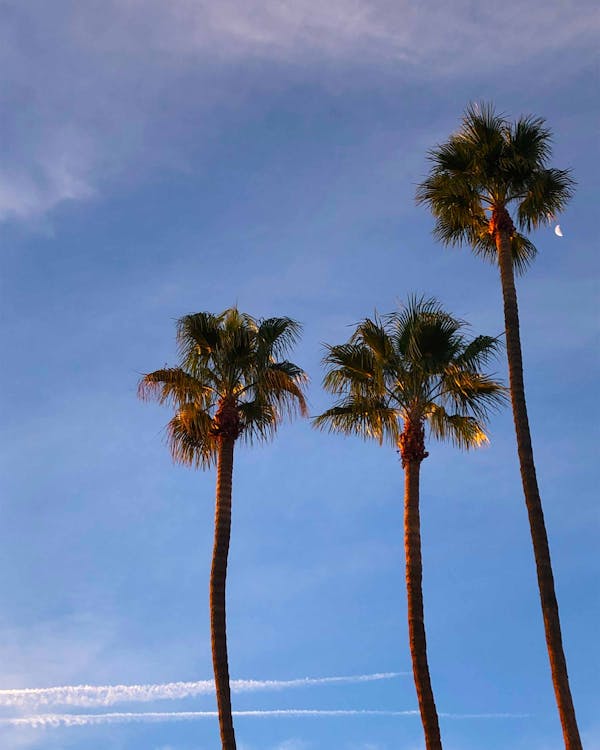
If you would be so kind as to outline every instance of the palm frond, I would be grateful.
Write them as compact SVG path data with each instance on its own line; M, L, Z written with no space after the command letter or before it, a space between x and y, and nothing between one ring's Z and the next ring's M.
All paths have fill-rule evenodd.
M335 394L343 392L347 385L354 383L373 384L376 372L375 359L371 350L363 344L349 342L341 345L327 346L327 353L323 360L323 364L328 368L323 383L325 390Z
M545 120L539 117L529 116L521 116L509 129L507 135L507 158L511 161L510 168L516 172L521 172L525 178L532 171L536 171L545 166L551 156L552 150L552 139L550 130L545 126Z
M169 403L175 406L186 403L200 403L206 406L214 395L213 391L209 384L202 382L180 368L165 368L144 375L138 383L138 395L141 400L156 400L159 404Z
M213 422L209 415L202 410L188 406L179 410L167 425L167 440L174 462L196 467L208 468L217 461L218 440L212 432Z
M434 171L417 189L416 199L418 204L426 204L431 210L435 220L433 234L436 239L446 245L460 246L464 244L470 244L474 227L477 232L486 231L489 223L485 213L478 184L471 179L470 175L458 174L446 171Z
M330 432L337 432L348 435L355 434L365 439L376 439L380 444L387 439L391 444L396 444L400 433L397 410L391 407L384 401L361 399L350 396L341 400L333 407L313 419L313 424L316 428Z
M294 365L290 363L278 363L267 368L262 375L260 382L255 383L253 390L265 403L270 403L277 406L279 413L291 416L299 412L303 416L307 416L308 412L303 387L307 380L306 374ZM294 376L290 376L289 369L295 372Z
M256 440L267 441L273 438L278 424L281 420L280 416L275 405L258 399L239 403L238 410L241 420L241 437L246 443L251 443Z
M507 397L507 391L505 387L491 377L478 372L454 366L449 366L441 377L441 390L440 397L441 401L451 403L454 409L465 415L471 415L482 421L486 421L492 411L496 410L506 403Z
M546 169L532 172L527 180L525 196L518 206L517 219L520 228L530 231L542 225L548 224L554 215L563 211L573 194L575 183L568 170Z
M257 330L258 347L258 351L268 357L278 358L284 356L299 340L302 330L301 324L290 318L286 317L276 318L274 317L261 320Z
M370 351L373 358L380 363L385 363L393 353L393 345L385 328L381 321L377 319L366 318L357 326L356 330L351 339L352 342L361 345Z
M407 304L398 312L387 317L394 334L394 339L403 358L412 364L412 370L416 369L417 362L420 368L429 373L435 372L453 357L462 340L457 335L464 323L445 312L436 298L409 297Z
M496 358L502 346L501 338L484 335L478 335L466 345L461 353L457 355L454 361L457 367L475 371L479 370L489 364L492 360Z
M176 336L179 356L183 367L193 371L199 362L206 363L219 347L222 336L221 329L222 317L206 312L184 315L177 322L177 331Z
M520 275L524 274L535 258L537 254L537 249L532 241L519 232L514 232L510 239L512 261L516 273ZM497 250L495 241L493 236L486 232L473 239L471 243L473 250L475 254L494 264L497 264Z
M432 403L426 419L432 436L441 441L450 441L459 448L467 450L489 442L482 426L475 417L456 414L448 414L442 406Z

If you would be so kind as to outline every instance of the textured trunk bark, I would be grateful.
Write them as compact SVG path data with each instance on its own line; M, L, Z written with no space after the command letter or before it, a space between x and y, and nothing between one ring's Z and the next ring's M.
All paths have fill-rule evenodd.
M525 398L518 309L509 235L508 231L498 231L495 236L502 285L510 390L521 475L528 515L535 558L546 640L552 677L566 750L583 750L569 684L566 661L563 648L557 599L555 593L549 546L537 481Z
M235 438L222 435L219 439L219 450L217 472L215 531L210 582L210 606L212 654L222 747L222 750L236 750L236 744L232 716L229 677L226 630L226 580L228 553L230 540L233 457Z
M405 476L405 511L404 526L409 639L414 679L425 736L426 750L442 750L442 745L438 718L432 690L427 658L423 608L421 542L419 504L420 461L416 460L403 461Z

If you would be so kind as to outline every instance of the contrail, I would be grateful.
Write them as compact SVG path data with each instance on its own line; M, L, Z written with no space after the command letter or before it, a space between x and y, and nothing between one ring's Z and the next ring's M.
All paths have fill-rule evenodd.
M122 702L149 702L166 699L172 700L214 693L214 682L210 680L191 682L175 682L159 684L107 685L102 686L82 685L64 686L45 688L32 688L0 690L0 706L7 707L34 708L52 706L106 707ZM405 672L387 672L370 674L313 678L308 677L288 680L235 680L231 682L231 690L235 693L284 690L289 688L306 687L336 684L353 684L391 679L409 674Z
M119 723L185 721L218 717L217 711L194 711L192 712L152 712L130 713L80 714L44 714L15 718L0 718L0 726L47 728L67 727ZM233 711L233 716L258 718L279 717L335 717L368 716L408 717L420 715L417 710L394 711L388 710L352 710L282 709L260 710ZM527 718L528 714L492 713L484 714L439 714L443 717L459 719L516 719Z

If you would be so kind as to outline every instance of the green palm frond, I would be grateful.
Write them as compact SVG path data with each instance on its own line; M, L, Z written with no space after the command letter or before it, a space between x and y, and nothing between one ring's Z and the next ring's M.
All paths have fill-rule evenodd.
M193 370L198 362L205 362L215 351L221 342L221 316L217 316L211 313L203 312L184 316L177 321L177 332L176 336L179 356L183 367Z
M499 338L485 335L478 335L466 345L461 353L457 355L454 361L458 368L465 368L476 371L488 365L492 360L496 358L501 348L501 342Z
M280 416L275 405L271 403L258 399L250 401L245 401L239 404L238 409L241 419L241 436L242 440L250 444L256 441L263 441L271 439L275 433L277 425L280 420Z
M558 213L564 209L572 196L575 183L569 171L547 168L552 152L551 134L543 119L529 116L521 117L513 124L502 115L496 114L492 104L471 104L464 114L460 128L446 142L435 147L428 155L431 166L429 174L417 188L416 203L428 205L434 218L433 236L445 245L470 245L476 254L497 263L496 240L490 233L491 212L512 212L514 221L522 231L530 231L548 223ZM536 253L534 244L520 233L514 233L511 239L513 264L518 272L524 272Z
M552 154L552 139L550 130L546 127L544 119L532 116L525 116L519 118L507 133L507 149L510 166L514 168L516 172L521 168L524 178L529 174L545 167Z
M269 318L261 321L257 331L257 336L259 343L259 351L264 353L264 357L269 357L278 358L282 356L298 342L302 330L300 324L290 318L284 317L280 318Z
M406 305L398 312L387 317L400 353L404 359L411 363L412 369L416 369L417 363L430 373L434 372L450 360L461 345L461 339L457 334L463 326L463 322L446 313L435 298L410 297Z
M375 381L377 369L375 365L375 358L372 351L365 345L351 342L345 344L326 347L327 353L322 362L328 369L323 384L326 390L334 394L343 393L348 384L372 387Z
M545 169L533 173L526 182L523 199L519 202L517 216L519 227L528 231L549 223L555 215L564 210L573 193L574 182L568 170Z
M216 417L222 404L234 405L238 412L240 433L245 441L271 438L282 419L298 414L307 415L307 406L304 391L307 381L306 375L300 367L285 359L279 359L298 339L302 327L290 318L273 318L258 320L231 307L219 315L203 312L184 316L177 322L177 338L180 366L151 372L140 380L139 397L173 405L177 412L167 427L168 442L175 460L186 464L208 466L214 459L214 452L218 444Z

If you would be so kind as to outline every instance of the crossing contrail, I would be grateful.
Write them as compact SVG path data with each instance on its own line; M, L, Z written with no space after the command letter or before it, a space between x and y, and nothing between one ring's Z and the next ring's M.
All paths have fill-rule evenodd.
M125 702L150 702L160 700L173 700L214 693L214 682L209 680L190 682L175 682L156 684L122 684L98 686L88 685L77 685L40 688L6 689L0 691L0 706L33 709L51 706L104 707ZM383 672L371 674L327 677L309 677L286 680L235 680L231 682L231 691L236 693L267 691L279 691L291 688L362 683L391 679L410 674L406 672Z
M0 718L0 726L43 728L54 728L119 723L186 721L218 717L217 711L190 711L188 712L155 712L88 714L43 714L14 718ZM418 710L406 710L402 711L362 709L275 709L273 710L257 710L233 711L233 715L237 717L267 718L272 717L297 718L308 717L356 717L365 716L410 717L419 715ZM529 714L501 713L461 714L447 714L441 713L440 717L452 719L519 719L528 718Z

